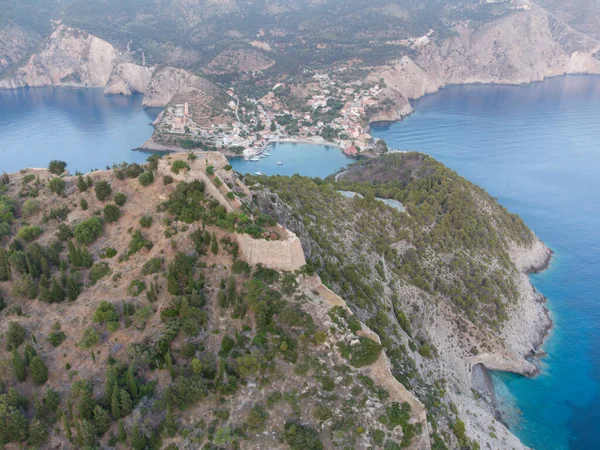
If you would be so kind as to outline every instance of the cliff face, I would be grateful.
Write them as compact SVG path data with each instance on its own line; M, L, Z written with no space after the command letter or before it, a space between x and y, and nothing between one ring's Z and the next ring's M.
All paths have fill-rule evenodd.
M167 67L156 70L147 88L143 103L144 107L163 107L170 103L176 93L185 89L192 88L205 92L214 97L218 95L219 91L218 87L209 81L185 70L173 67Z
M377 69L372 72L370 79L384 78L388 87L395 90L408 99L415 99L434 92L447 85L483 83L500 84L522 84L542 80L547 77L574 73L593 74L600 73L600 61L597 57L600 43L592 38L577 31L539 7L527 5L521 10L477 27L458 25L453 30L454 36L437 42L430 37L422 37L412 43L413 58L406 56L394 65ZM405 104L400 102L399 107L406 108ZM376 115L371 121L379 120Z
M38 32L24 27L10 21L5 27L0 29L0 76L8 74L12 68L20 63L24 58L33 53L43 38Z
M130 95L134 93L145 93L155 68L145 67L127 62L120 62L115 64L105 87L105 95Z
M13 77L0 81L0 88L13 88L29 86L37 86L58 85L82 87L104 87L109 79L115 60L120 56L118 51L107 42L85 32L60 25L43 44L41 49L29 59L28 63L19 69Z
M275 217L300 238L308 261L313 264L326 284L345 298L353 312L379 335L391 358L393 375L423 402L429 399L428 414L434 415L440 429L455 420L431 405L431 385L439 386L440 380L446 393L437 401L454 405L470 436L484 448L524 448L517 438L495 420L496 414L492 392L476 381L479 366L531 376L539 371L527 358L537 351L551 324L543 297L536 293L527 276L530 271L544 269L552 252L518 220L499 207L489 195L444 168L417 154L401 154L357 164L340 176L338 183L317 185L308 180L262 179L253 200L260 210ZM408 212L399 214L368 198L371 194L391 197L402 201ZM362 200L348 200L335 193L337 189L359 192L365 196ZM488 430L493 426L496 430L492 437Z

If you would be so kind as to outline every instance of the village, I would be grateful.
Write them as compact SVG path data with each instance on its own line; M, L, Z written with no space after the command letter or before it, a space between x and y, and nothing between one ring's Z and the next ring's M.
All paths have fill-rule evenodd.
M155 126L158 132L211 147L224 148L249 160L257 160L268 154L267 147L273 142L301 142L339 146L347 156L356 156L372 148L374 144L368 128L367 113L369 108L377 107L382 88L379 84L367 85L360 81L341 81L334 73L316 73L302 88L301 102L297 101L298 95L289 84L277 83L261 98L240 98L233 87L227 90L227 104L221 116L228 119L209 123L196 120L198 113L189 102L172 104L167 107L161 121ZM295 101L288 101L292 96Z

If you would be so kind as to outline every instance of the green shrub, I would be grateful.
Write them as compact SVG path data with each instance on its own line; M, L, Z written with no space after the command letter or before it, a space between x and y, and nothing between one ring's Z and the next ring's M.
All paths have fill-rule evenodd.
M85 349L90 348L95 345L100 341L100 335L95 329L91 328L86 328L79 343L80 347Z
M138 177L139 183L143 186L147 186L154 182L154 175L150 172L142 172Z
M102 301L94 313L93 320L98 323L106 324L110 322L119 322L119 315L116 310L114 304L104 301Z
M248 274L251 272L251 266L245 261L240 260L236 260L233 264L232 266L232 270L234 274L239 274L243 273Z
M22 182L23 185L27 184L31 182L36 178L34 174L28 174L23 177Z
M41 385L45 384L48 379L48 369L46 365L40 357L34 356L31 360L29 365L29 369L32 379L37 385Z
M228 164L223 168L227 171L231 171L232 170L232 166L229 164Z
M111 247L107 247L109 248L104 249L102 253L100 254L100 258L110 258L108 259L115 257L117 254L118 253L116 249Z
M341 345L341 351L343 356L349 360L351 365L355 367L361 367L373 364L379 357L382 347L376 342L370 339L363 337L358 338L358 343L354 345L346 344Z
M137 296L146 289L146 285L143 281L137 280L132 280L129 286L128 291L132 296Z
M48 166L48 169L52 174L59 175L63 173L65 171L67 164L66 162L57 160L51 160Z
M116 193L114 197L114 199L115 203L119 206L123 206L125 203L127 199L127 197L125 194L121 193Z
M9 323L8 329L6 333L6 338L7 350L12 350L13 348L17 348L24 342L26 335L26 331L24 327L17 322L14 321Z
M165 175L163 178L163 185L165 185L165 186L173 183L174 180L173 179L170 175Z
M316 431L309 427L297 424L288 421L285 425L285 439L291 450L324 450L324 447Z
M177 160L173 162L171 169L172 173L179 174L180 170L184 169L189 170L190 168L188 164L185 161L181 160Z
M74 235L78 242L86 245L91 243L95 241L101 234L103 230L103 224L102 220L96 217L92 217L76 225L74 229Z
M63 195L66 187L66 185L65 181L60 178L53 178L49 180L48 184L50 191L58 195Z
M39 210L39 204L36 200L30 199L29 199L24 202L22 209L22 214L24 218L28 218L36 214Z
M17 232L17 238L30 242L36 239L41 235L43 231L41 227L35 226L24 226Z
M139 222L141 227L146 228L150 228L152 224L153 220L152 216L146 215L142 217Z
M215 170L214 166L211 165L211 166L206 167L206 173L209 175L213 175Z
M228 191L226 195L228 199L229 199L233 200L235 197L235 195L233 191Z
M140 230L136 230L132 235L132 239L129 244L128 255L132 255L138 252L143 248L145 248L149 250L153 248L153 243L147 239L143 236Z
M114 222L116 222L119 218L121 214L120 210L117 205L112 204L108 204L104 206L103 212L104 220L109 223Z
M101 279L107 276L112 272L109 266L106 262L102 262L93 265L90 271L89 276L90 282L92 285L97 283Z
M88 204L87 200L82 198L80 201L80 206L82 210L86 211L88 208Z
M57 347L61 345L66 339L66 334L62 331L54 331L49 334L47 339L51 344L53 347Z
M97 199L101 201L105 201L112 193L112 189L110 184L106 181L102 180L97 182L94 188Z
M145 276L157 273L163 270L164 264L164 259L155 257L149 260L142 266L141 273L144 277Z

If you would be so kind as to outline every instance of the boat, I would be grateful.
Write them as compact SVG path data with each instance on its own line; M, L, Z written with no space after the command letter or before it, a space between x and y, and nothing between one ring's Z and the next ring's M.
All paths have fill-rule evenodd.
M255 175L261 176L264 174L262 172L258 171L257 172L256 170Z
M272 154L269 152L263 152L262 154L265 156L269 156Z
M284 163L280 161L276 162L277 165L283 165Z
M251 157L249 160L253 162L260 161L260 158L255 156L256 157Z

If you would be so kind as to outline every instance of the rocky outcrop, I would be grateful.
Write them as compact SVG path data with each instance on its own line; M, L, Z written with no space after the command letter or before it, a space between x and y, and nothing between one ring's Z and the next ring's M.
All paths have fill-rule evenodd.
M173 67L165 67L155 71L147 88L143 102L143 107L163 107L170 103L176 93L187 88L194 88L205 92L213 97L219 96L219 88L213 83L186 70Z
M105 87L105 95L131 95L135 93L145 93L154 71L154 67L145 67L128 62L120 62L115 64Z
M10 22L0 29L0 76L8 73L17 66L26 58L33 53L43 38L39 33L31 29L22 26L14 22Z
M523 84L542 80L546 78L566 74L600 74L599 42L588 36L574 30L546 11L534 5L527 5L527 7L477 27L469 25L458 25L453 30L454 36L436 42L430 35L417 39L412 44L413 58L406 56L392 66L374 69L369 79L374 80L383 78L388 88L400 92L398 108L408 109L402 97L412 100L434 92L448 85L485 83L490 84ZM381 120L379 116L373 115L369 121L373 122Z
M13 77L0 81L0 88L15 88L29 86L42 86L57 85L79 87L104 87L109 79L113 69L113 64L120 56L119 52L109 43L83 31L60 25L55 30L43 44L41 50L30 58L27 64L19 69Z

